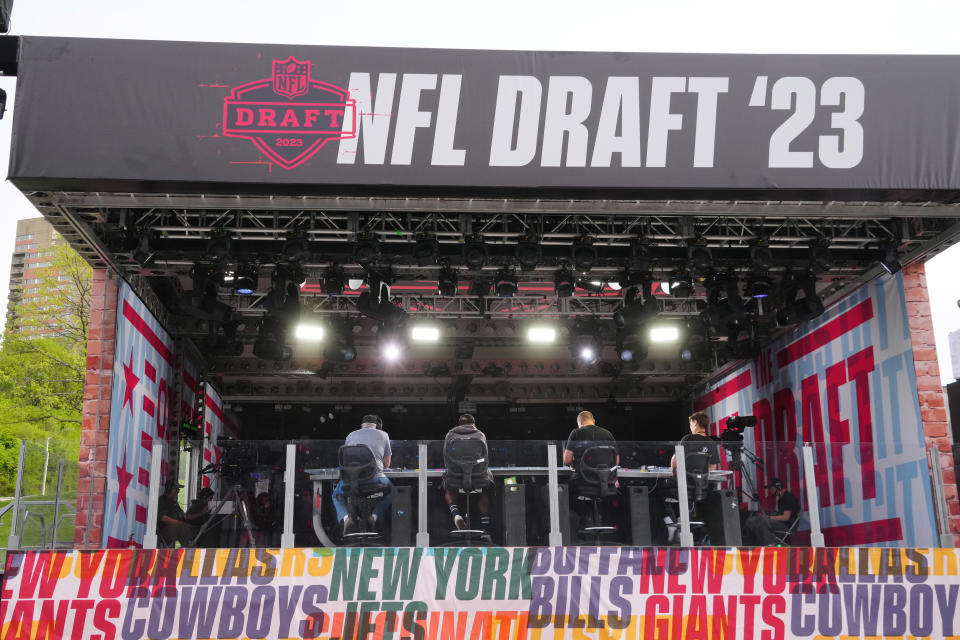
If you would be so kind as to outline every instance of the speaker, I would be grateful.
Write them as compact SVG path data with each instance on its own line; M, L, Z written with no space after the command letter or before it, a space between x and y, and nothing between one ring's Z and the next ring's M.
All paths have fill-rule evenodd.
M413 507L412 493L414 487L408 486L394 486L393 493L391 532L391 545L398 547L408 547L413 546L414 518L415 513Z
M653 546L650 511L649 490L647 486L630 486L628 494L631 529L631 545L636 546Z
M504 546L527 546L526 513L526 495L525 491L526 485L502 485L503 493L503 502Z
M711 545L718 546L740 546L742 542L739 505L736 492L732 490L718 490L709 492L704 503L706 513L705 518L710 538Z

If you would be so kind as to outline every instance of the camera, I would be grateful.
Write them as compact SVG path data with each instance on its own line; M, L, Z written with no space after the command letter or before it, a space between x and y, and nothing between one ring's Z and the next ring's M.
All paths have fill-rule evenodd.
M743 443L743 432L746 428L756 426L757 420L755 416L736 416L727 418L724 429L720 435L720 440L725 443Z

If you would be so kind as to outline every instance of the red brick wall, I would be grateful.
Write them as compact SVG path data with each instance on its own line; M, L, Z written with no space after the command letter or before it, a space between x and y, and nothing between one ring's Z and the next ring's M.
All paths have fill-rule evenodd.
M79 457L79 476L75 536L75 548L102 548L102 531L107 474L107 465L114 355L118 288L115 274L104 269L93 269L93 275L83 411Z
M924 264L914 263L903 270L907 309L916 374L921 415L927 448L939 448L949 516L950 529L954 536L955 546L960 547L960 504L955 477L952 449L953 442L949 427L944 394L940 379Z

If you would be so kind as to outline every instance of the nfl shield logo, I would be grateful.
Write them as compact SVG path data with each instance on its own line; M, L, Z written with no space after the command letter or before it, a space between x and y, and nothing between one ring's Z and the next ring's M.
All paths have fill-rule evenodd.
M296 97L307 93L309 85L310 61L299 61L292 56L283 61L273 60L273 89L275 93L292 99Z

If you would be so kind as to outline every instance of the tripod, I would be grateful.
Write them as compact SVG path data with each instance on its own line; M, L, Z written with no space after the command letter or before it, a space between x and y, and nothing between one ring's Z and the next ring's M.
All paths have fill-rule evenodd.
M239 518L241 524L248 534L248 545L251 549L256 547L256 542L254 537L250 514L250 510L243 492L241 485L235 483L211 511L211 515L200 527L196 535L191 542L191 546L195 547L200 538L216 524L220 524L228 516L215 517L223 506L232 499L234 506L233 517Z
M724 446L731 455L731 461L730 466L740 481L737 484L738 504L742 504L744 495L752 501L760 504L760 499L754 482L750 474L743 474L743 457L746 457L758 469L763 469L763 463L761 459L752 452L744 448L744 444L741 440L740 442L725 442Z

